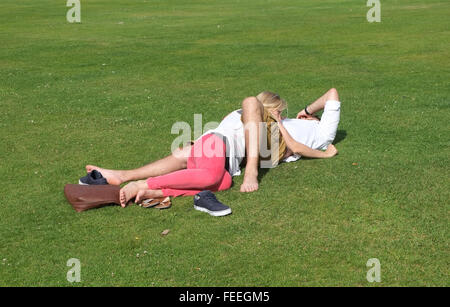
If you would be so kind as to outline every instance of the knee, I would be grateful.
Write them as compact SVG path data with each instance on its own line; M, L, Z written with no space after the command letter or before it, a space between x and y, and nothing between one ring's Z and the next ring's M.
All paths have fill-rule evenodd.
M219 191L226 190L230 188L232 184L232 180L231 176L228 172L224 170L223 172L218 172L213 176L212 176L208 179L209 181L209 189L213 191Z
M336 88L331 88L328 92L328 100L335 100L339 101L339 97L338 92Z
M176 149L172 152L172 156L176 159L182 164L181 168L186 168L188 159L190 155L191 150L191 146L184 146L186 147Z
M248 97L244 99L242 103L242 108L245 109L257 109L259 108L261 104L257 98L255 97Z
M204 185L208 187L213 187L217 186L220 183L221 177L224 175L214 170L210 170L207 174L204 174L203 179L202 177Z
M232 184L232 180L231 175L227 172L226 171L222 179L222 180L218 189L219 191L226 190L230 188Z

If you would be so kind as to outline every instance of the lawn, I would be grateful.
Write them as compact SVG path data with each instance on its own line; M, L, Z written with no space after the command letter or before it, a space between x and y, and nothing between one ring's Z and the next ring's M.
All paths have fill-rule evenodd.
M366 0L328 0L324 1L264 0L121 1L81 0L81 23L67 23L65 1L2 0L0 4L0 173L2 192L0 203L0 286L397 286L449 286L450 138L449 2L433 0L381 1L381 23L366 22ZM326 160L304 159L261 173L260 190L249 195L238 192L243 176L235 177L233 189L215 194L233 209L233 215L217 219L193 209L192 197L174 198L171 210L111 207L76 213L64 199L63 185L77 182L87 163L115 169L131 169L169 154L174 137L170 129L177 120L194 124L194 114L202 114L204 123L221 120L224 115L239 107L242 99L265 90L275 91L288 101L290 117L331 87L338 88L342 102L341 122L336 143L340 155ZM68 283L66 260L77 257L81 263L81 283ZM366 261L377 257L381 264L381 283L368 283ZM169 235L160 236L168 228Z

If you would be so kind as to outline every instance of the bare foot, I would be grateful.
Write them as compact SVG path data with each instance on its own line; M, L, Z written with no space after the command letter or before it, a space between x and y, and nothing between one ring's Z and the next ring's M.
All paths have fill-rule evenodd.
M259 187L257 178L257 174L255 175L246 173L242 184L240 188L240 191L243 192L252 192L257 191Z
M144 200L147 199L155 198L159 197L163 197L163 194L161 190L152 190L146 189L142 190L143 189L139 190L136 196L136 198L135 203L139 203Z
M120 203L122 207L126 207L127 203L138 194L139 190L144 189L148 186L147 185L145 181L135 181L129 183L123 187L120 191Z
M96 170L100 172L104 178L106 178L108 184L115 185L119 185L126 181L122 180L121 171L115 170L111 170L102 168L92 165L86 165L86 170L89 174L92 170Z

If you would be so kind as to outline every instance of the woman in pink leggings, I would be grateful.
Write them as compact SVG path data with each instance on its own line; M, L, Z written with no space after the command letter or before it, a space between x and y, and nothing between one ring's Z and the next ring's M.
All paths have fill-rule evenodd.
M281 112L285 108L286 104L278 95L265 92L258 96L260 100L247 98L243 101L241 110L236 110L225 117L216 129L208 131L191 145L176 150L170 155L162 159L133 170L117 170L105 169L91 165L86 166L87 173L96 170L101 172L109 184L116 185L131 181L120 190L121 204L124 208L133 197L138 204L141 200L158 197L194 195L203 190L219 191L229 189L232 183L232 176L240 175L240 165L243 159L247 155L246 150L247 135L244 136L244 126L250 123L258 124L257 114L261 111L260 106L268 110ZM247 156L247 166L243 186L249 185L246 181L252 174L256 180L257 170L249 172L251 159Z
M148 178L145 182L145 188L151 190L161 190L161 196L183 196L194 195L205 189L213 191L219 191L229 189L232 183L231 175L226 169L226 145L223 138L215 134L206 134L197 140L190 149L190 153L187 162L186 169L179 170L165 175Z
M191 146L187 146L181 149L176 150L173 154L165 158L135 170L125 171L109 170L96 167L90 165L86 167L89 172L95 169L101 172L110 184L118 184L138 178L149 177L145 180L139 180L128 183L125 187L121 189L120 199L122 207L125 207L130 200L134 197L136 203L149 198L172 196L183 196L194 195L203 190L219 191L229 189L232 183L232 179L230 174L226 168L226 142L224 138L217 134L212 133L203 135Z

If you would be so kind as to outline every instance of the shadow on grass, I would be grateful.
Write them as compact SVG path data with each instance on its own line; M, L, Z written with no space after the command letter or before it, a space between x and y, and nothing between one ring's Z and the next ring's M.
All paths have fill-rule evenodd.
M258 181L259 183L262 179L270 169L271 168L259 168L258 171ZM240 163L242 175L246 174L245 173L246 158L244 156L244 158L241 164ZM234 185L234 181L233 180L232 186Z
M258 182L261 182L262 178L269 172L270 168L260 168L258 172Z
M338 130L335 138L333 144L335 145L337 144L346 138L347 134L346 130Z

